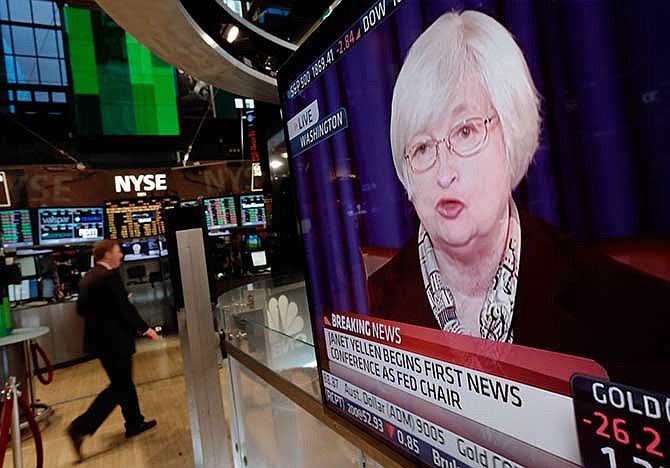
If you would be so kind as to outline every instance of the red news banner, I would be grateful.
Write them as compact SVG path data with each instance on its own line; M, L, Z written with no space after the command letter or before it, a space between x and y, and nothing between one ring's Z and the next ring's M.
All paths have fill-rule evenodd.
M605 371L595 361L516 345L501 343L352 314L334 313L324 319L324 332L328 363L323 366L326 397L329 404L429 466L448 467L578 467L581 461L569 381L574 373L607 378Z

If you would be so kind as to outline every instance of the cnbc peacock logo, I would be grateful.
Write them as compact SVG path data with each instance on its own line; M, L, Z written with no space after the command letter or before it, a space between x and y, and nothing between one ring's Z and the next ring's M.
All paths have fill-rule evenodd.
M270 334L270 341L272 356L277 357L298 347L299 345L298 340L306 342L307 338L304 328L305 323L303 318L299 314L299 310L298 306L295 302L289 301L288 297L284 295L280 295L278 299L273 297L269 300L266 315L268 328L273 331Z

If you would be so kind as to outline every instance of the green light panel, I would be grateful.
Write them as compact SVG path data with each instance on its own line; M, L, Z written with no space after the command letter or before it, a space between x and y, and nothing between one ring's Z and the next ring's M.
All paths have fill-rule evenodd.
M74 97L73 101L78 134L84 136L107 135L142 135L169 136L180 135L177 106L176 82L174 69L152 53L117 25L105 13L74 7L64 7L65 24L69 42L69 50Z

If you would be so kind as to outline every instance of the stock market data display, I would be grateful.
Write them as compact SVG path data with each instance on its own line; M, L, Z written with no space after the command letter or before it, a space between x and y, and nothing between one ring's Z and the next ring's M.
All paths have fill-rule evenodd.
M2 240L4 248L10 248L25 247L34 245L34 241L30 213L29 209L18 209L14 210L0 210L0 220L2 231Z
M242 226L261 226L267 224L265 205L264 200L264 196L262 195L244 195L240 196L241 213L242 221Z
M238 226L237 214L235 204L235 198L232 196L221 197L202 200L205 214L207 228L210 233L223 229L232 228Z
M111 239L124 239L154 237L164 234L165 230L164 220L162 215L163 201L158 199L146 199L148 200L114 201L107 202L105 207L108 226L108 237Z
M94 242L104 238L104 209L100 207L86 207L82 208L41 208L37 210L39 245L53 245L86 242Z

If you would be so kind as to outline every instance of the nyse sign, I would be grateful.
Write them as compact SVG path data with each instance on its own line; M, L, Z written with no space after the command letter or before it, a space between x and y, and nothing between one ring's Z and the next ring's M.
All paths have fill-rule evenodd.
M137 175L115 176L115 190L117 193L128 192L136 192L167 191L167 174L143 174Z

